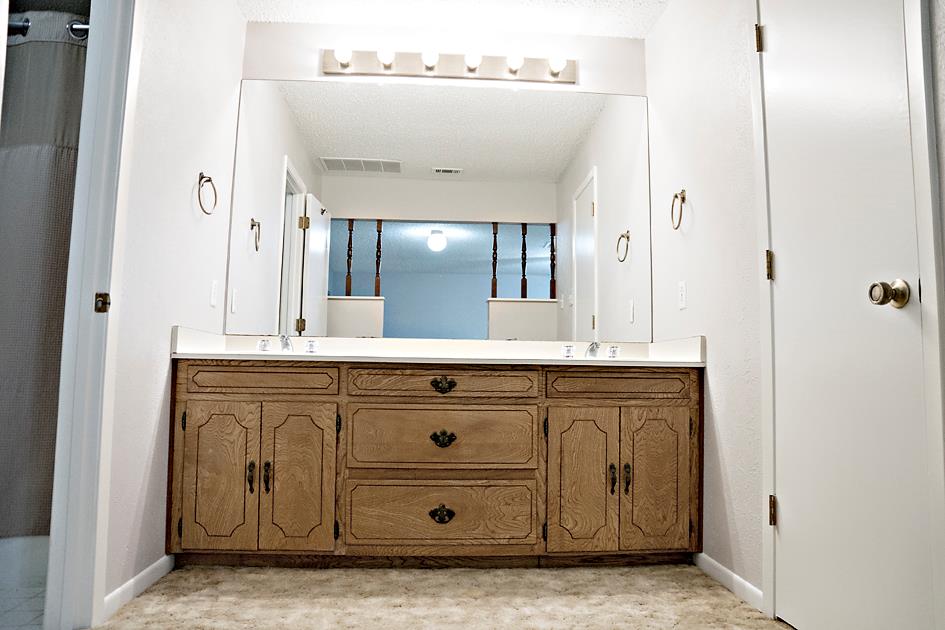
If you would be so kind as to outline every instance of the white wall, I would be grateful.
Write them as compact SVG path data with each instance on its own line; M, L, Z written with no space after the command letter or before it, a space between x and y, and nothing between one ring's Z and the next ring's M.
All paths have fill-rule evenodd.
M646 100L642 98L611 96L597 122L557 184L558 260L558 292L559 298L558 339L570 339L572 314L572 258L573 198L593 167L597 166L598 204L598 327L600 339L606 341L650 341L652 337L650 299L650 246L649 235L650 211ZM616 255L617 237L628 229L631 233L631 246L627 261L619 264ZM629 315L633 301L633 322Z
M223 331L223 300L214 309L209 302L212 281L224 287L229 224L230 182L233 166L245 23L233 0L136 2L133 48L119 185L120 195L116 226L107 348L103 451L106 462L102 482L108 502L106 593L112 593L164 556L166 485L171 383L170 344L171 326L177 324L208 331ZM220 193L220 205L213 216L205 216L196 204L195 189L199 170L213 176Z
M321 189L320 169L311 158L301 138L292 115L275 82L257 81L243 81L239 114L239 125L234 182L227 297L228 307L236 292L235 311L229 307L226 317L226 332L233 334L278 334L280 293L284 230L285 155L304 182L308 192L320 197ZM255 251L254 235L249 227L252 217L261 223L261 244L259 252Z
M488 299L488 339L495 340L552 341L557 339L557 300L531 299Z
M484 55L507 55L511 41L518 53L528 57L564 56L578 61L578 84L574 85L521 84L521 89L556 89L639 95L646 94L643 40L557 34L511 33L496 29L465 28L461 25L446 25L439 29L340 25L253 23L248 26L244 78L291 80L340 80L337 76L322 76L320 67L320 49L346 48L355 50L436 51L444 53L476 51ZM471 87L495 85L491 82L459 80L452 82ZM391 79L398 82L429 82L431 79ZM356 77L341 77L344 81L360 80ZM376 82L377 78L367 77L361 80ZM445 80L436 80L437 84L451 83Z
M500 182L444 181L375 176L324 175L322 179L323 203L331 211L333 218L422 220L443 221L550 223L556 221L554 183L519 181Z
M327 307L327 333L328 337L352 338L363 337L380 338L384 336L385 307L385 297L357 297L333 296L328 298Z
M705 402L705 490L704 553L757 587L761 587L763 502L761 481L760 284L762 253L758 244L757 218L761 210L755 197L752 113L749 84L754 3L748 0L672 0L647 39L647 59L653 223L654 332L656 341L698 335L708 337ZM671 230L669 208L673 193L685 187L689 193L682 230ZM688 282L688 308L677 308L678 281Z

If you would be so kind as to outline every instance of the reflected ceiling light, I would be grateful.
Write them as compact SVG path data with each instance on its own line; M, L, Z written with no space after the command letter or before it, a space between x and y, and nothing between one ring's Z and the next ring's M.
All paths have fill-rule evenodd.
M552 75L555 76L559 75L567 66L567 60L562 57L551 57L549 60L549 67Z
M477 70L482 62L482 55L470 53L465 55L464 59L467 70L474 72Z
M380 63L386 68L390 68L395 60L395 54L393 51L385 49L386 50L379 50L377 53L377 58Z
M425 69L429 70L433 70L436 66L439 60L439 54L436 52L423 52L421 55L421 59Z
M441 252L447 247L447 239L442 230L435 229L431 231L427 240L427 244L429 249L434 252Z
M513 74L517 74L519 70L523 67L525 60L524 56L518 55L511 55L506 57L507 64L509 71Z
M333 53L335 60L343 67L348 67L351 61L353 56L353 52L349 49L335 49Z

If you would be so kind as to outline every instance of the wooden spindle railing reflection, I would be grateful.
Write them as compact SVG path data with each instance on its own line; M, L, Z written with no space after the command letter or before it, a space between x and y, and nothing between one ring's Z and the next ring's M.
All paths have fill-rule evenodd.
M377 234L376 249L376 263L375 261L376 271L374 289L374 293L375 297L380 297L381 293L381 278L380 274L382 251L382 220L377 220L376 225Z
M497 298L497 287L498 289L497 278L498 252L497 237L499 224L493 221L492 225L493 231L492 254L492 271L491 294L491 298Z
M349 297L352 295L352 276L351 272L352 268L354 220L352 219L348 219L348 231L347 254L347 261L346 259L347 270L345 282L345 295Z
M528 291L527 290L527 278L526 274L527 260L527 245L526 241L527 231L527 223L521 223L522 240L521 261L522 272L521 285L521 298L523 299L527 298Z
M553 223L549 225L550 229L550 277L549 296L552 300L556 299L556 249L557 245L556 224Z

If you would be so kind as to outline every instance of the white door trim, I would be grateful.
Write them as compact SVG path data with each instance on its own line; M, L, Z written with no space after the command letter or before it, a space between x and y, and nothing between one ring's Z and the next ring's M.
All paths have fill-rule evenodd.
M762 518L759 524L762 528L762 612L773 618L775 614L775 530L768 523L768 497L775 493L775 448L773 324L772 284L764 275L760 275L760 337L761 345L760 368L762 436L762 496L758 498ZM766 250L771 249L769 187L768 176L768 152L766 132L766 114L764 96L764 71L762 53L752 51L750 68L755 164L755 185L756 197L759 201L758 220L758 256L764 257ZM760 0L755 0L756 23L761 24Z
M928 0L903 0L910 108L910 115L920 277L923 281L921 306L926 406L930 469L929 526L933 535L931 557L945 557L945 407L945 373L941 340L945 338L945 299L943 295L943 223L938 211L941 200L935 132L931 64L930 16ZM763 496L758 499L762 502L763 550L762 611L773 618L776 614L775 585L775 529L768 525L767 496L775 493L775 427L772 298L770 283L762 277L761 332L762 446ZM756 166L756 191L759 201L759 256L770 247L767 140L765 130L763 53L752 53L751 83ZM945 626L945 565L934 563L932 577L936 603L936 625ZM756 14L761 25L760 3L755 0Z
M945 299L943 295L943 231L934 110L929 0L903 0L904 16L916 214L916 220L921 290L921 312L929 466L929 524L932 541L931 558L945 558L945 431L943 369L943 355L941 340L945 339ZM935 604L935 627L945 627L945 566L940 562L933 562L932 586Z
M88 43L64 317L49 560L44 624L47 629L91 626L104 606L109 460L103 460L105 433L103 429L106 381L106 349L109 315L93 313L94 293L110 290L112 263L127 90L131 78L132 36L135 2L95 2L90 15L91 28Z
M303 233L298 227L298 218L305 215L305 200L307 193L307 188L303 179L287 154L283 161L283 185L281 189L280 205L283 209L283 233L281 255L281 280L278 304L277 320L279 324L278 334L295 335L294 323L301 310L301 280L303 248ZM292 194L291 209L291 216L287 216L285 198ZM290 299L286 299L285 294L287 286L296 294ZM286 269L286 260L288 254L288 269Z
M592 200L595 210L592 218L594 247L593 262L594 294L593 315L598 319L598 304L599 300L598 293L599 282L598 273L598 205L598 170L596 165L591 168L589 173L575 191L572 197L571 263L572 281L571 294L573 298L571 317L571 339L577 342L577 258L576 253L577 231L577 202L580 196L589 185L593 184L592 195ZM598 320L594 329L593 341L597 341L599 337L600 322Z

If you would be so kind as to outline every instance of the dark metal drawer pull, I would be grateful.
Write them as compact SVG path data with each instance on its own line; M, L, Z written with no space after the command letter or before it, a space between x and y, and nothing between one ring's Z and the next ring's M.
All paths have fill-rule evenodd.
M632 468L630 463L624 463L624 475L625 479L624 494L629 496L629 493L632 481Z
M268 494L270 493L270 479L272 471L272 465L270 461L265 461L263 468L263 480L265 493Z
M431 380L431 385L435 391L441 394L446 394L452 391L456 387L457 383L455 380L446 376L441 376Z
M255 474L256 469L256 465L255 461L250 461L247 468L247 480L249 487L249 491L251 494L254 493Z
M457 438L456 434L451 432L448 433L446 429L442 429L439 433L435 432L430 435L430 439L440 448L448 448Z
M441 504L437 507L429 512L429 516L438 524L445 524L451 521L455 515L454 511L448 508L443 504Z
M611 463L609 466L610 486L610 494L614 496L617 482L617 468L615 464Z

